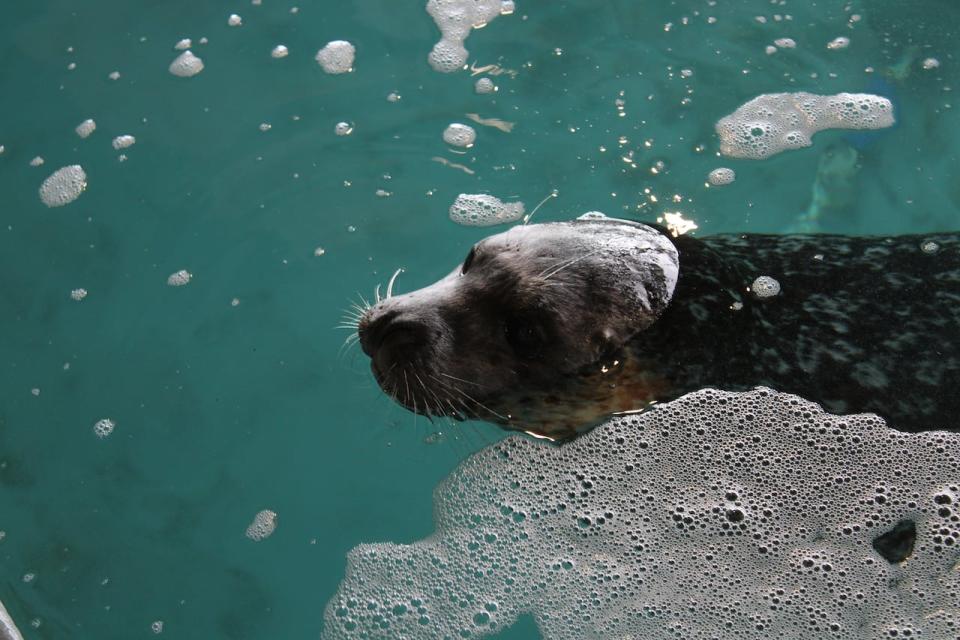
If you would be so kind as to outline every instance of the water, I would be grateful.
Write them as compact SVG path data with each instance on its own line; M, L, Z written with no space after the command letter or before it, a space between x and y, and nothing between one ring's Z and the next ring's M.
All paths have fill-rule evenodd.
M431 424L390 405L368 374L366 360L356 348L337 355L347 332L335 329L346 307L403 266L397 289L417 289L447 272L486 231L450 223L446 211L460 193L487 193L531 207L557 188L536 220L568 219L588 210L648 220L679 212L703 234L722 231L784 231L808 211L821 162L833 142L857 149L859 171L840 164L839 202L816 222L825 231L860 233L926 232L960 227L955 91L958 8L951 2L929 2L922 13L888 1L817 7L791 2L559 2L538 6L525 3L468 36L469 62L516 71L492 77L500 91L477 96L470 73L438 74L425 59L440 33L421 4L303 2L228 3L216 6L178 0L159 4L51 1L2 3L0 31L0 337L0 598L27 638L150 637L158 620L165 638L318 637L325 604L342 578L346 551L363 541L411 542L431 533L431 490L468 454L502 436L493 426ZM713 123L762 92L876 92L895 101L898 124L881 132L819 132L810 147L758 161L718 158ZM75 202L50 210L36 191L55 168L81 163L89 185ZM358 48L353 73L327 76L313 59L318 49L341 38ZM185 36L206 67L194 78L177 78L167 70ZM466 153L454 153L441 137L453 121L473 125L478 140ZM277 531L258 543L244 536L257 512L277 512ZM737 171L733 185L706 188L707 174L721 165ZM468 112L517 124L510 133L467 120ZM193 275L188 286L169 287L167 277L184 268ZM538 637L527 619L501 637ZM116 426L106 439L94 435L94 423L108 417ZM797 48L763 51L781 36L795 39ZM97 130L82 140L73 129L92 117ZM110 141L131 134L137 144L115 151ZM838 35L851 38L847 49L826 48ZM339 121L353 125L350 135L335 135ZM290 50L285 59L270 56L280 43ZM242 16L242 26L227 25L231 13Z

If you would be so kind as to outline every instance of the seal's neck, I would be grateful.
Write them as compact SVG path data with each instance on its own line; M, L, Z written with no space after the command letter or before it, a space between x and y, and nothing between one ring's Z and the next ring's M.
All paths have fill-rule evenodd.
M762 326L763 307L748 295L747 286L753 280L747 268L737 260L723 256L701 241L688 236L671 238L678 250L680 266L678 283L671 301L663 315L648 329L639 333L631 342L630 347L635 354L656 363L659 376L668 381L667 400L704 387L704 381L710 381L710 386L737 388L752 386L755 382L737 379L743 372L750 372L749 379L754 377L755 350L757 343L756 328Z

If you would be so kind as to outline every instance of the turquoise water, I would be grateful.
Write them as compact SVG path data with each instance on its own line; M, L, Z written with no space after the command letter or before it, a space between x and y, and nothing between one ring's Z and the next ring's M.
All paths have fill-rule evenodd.
M470 73L438 74L425 59L440 34L422 4L385 1L291 3L110 2L4 2L0 40L0 421L0 597L26 638L124 638L152 636L151 623L162 621L164 638L317 638L325 605L342 577L346 551L363 541L413 542L431 533L431 489L467 455L502 436L492 426L432 424L391 405L374 383L359 349L339 351L348 332L335 329L347 306L403 266L397 290L417 289L446 273L487 230L457 226L446 215L457 194L485 192L532 206L557 189L536 220L568 219L588 210L648 220L676 211L699 225L697 232L786 230L809 208L821 161L831 143L854 145L859 163L841 177L856 196L819 221L826 232L879 233L955 230L960 224L956 51L960 6L932 0L909 12L898 2L807 3L731 2L526 2L468 37L469 61L516 71L493 77L499 92L476 96ZM843 91L881 91L897 103L898 126L857 138L838 131L817 134L813 147L755 161L718 158L713 123L759 93L801 90L827 94ZM60 209L44 207L36 191L52 170L81 163L90 183L78 200ZM464 154L451 152L440 134L468 112L516 123L510 133L476 123L477 143ZM318 48L331 39L349 39L358 49L352 74L325 75L313 58ZM166 70L186 36L206 68L194 78L175 78ZM263 508L278 513L276 533L259 543L243 534ZM705 188L706 173L720 165L736 169L737 181L725 188ZM167 287L166 277L183 268L194 276L188 287ZM529 620L502 634L503 638L537 638ZM96 438L92 425L104 417L117 424L108 438ZM86 118L96 119L97 131L83 140L72 129ZM136 136L136 145L116 152L109 142L123 133ZM795 39L797 48L764 53L781 36ZM851 38L846 49L825 48L837 35ZM348 137L333 134L340 120L355 125ZM276 44L289 46L288 58L270 58ZM435 161L434 156L467 166L472 174ZM242 15L242 27L227 26L230 13ZM83 287L89 295L75 302L70 291Z

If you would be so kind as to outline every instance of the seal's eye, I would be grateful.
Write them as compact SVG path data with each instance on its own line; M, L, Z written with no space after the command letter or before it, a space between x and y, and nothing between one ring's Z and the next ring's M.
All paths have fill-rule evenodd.
M508 342L518 356L523 357L534 357L539 354L546 342L546 338L542 325L523 317L511 317L506 320L504 326L505 336Z
M475 258L476 254L476 248L472 247L462 265L461 270L461 275L466 274L466 273L472 264Z

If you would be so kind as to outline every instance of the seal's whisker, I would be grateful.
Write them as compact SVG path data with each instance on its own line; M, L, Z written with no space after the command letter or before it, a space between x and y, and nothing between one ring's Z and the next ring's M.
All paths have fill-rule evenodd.
M451 385L447 388L461 394L481 408L504 421L509 422L510 419L496 412L477 400L455 385Z
M338 350L338 358L342 358L349 352L352 347L358 343L359 339L359 335L355 332L346 337L346 338Z
M483 386L479 383L467 380L450 375L443 372L439 372L440 375L457 381L478 386Z
M560 266L555 268L547 274L543 276L543 280L547 280L558 273L582 260L587 258L605 249L605 246L600 248L596 249L571 260Z
M550 194L545 197L532 211L532 212L524 217L523 226L526 226L535 213L549 200L552 198L558 197L558 189L553 189Z
M381 302L381 298L380 289L381 285L378 283L375 288L374 292L375 296L375 301L377 305Z
M405 271L402 267L396 270L388 282L386 293L387 300L393 296L393 288L396 280L399 275Z

